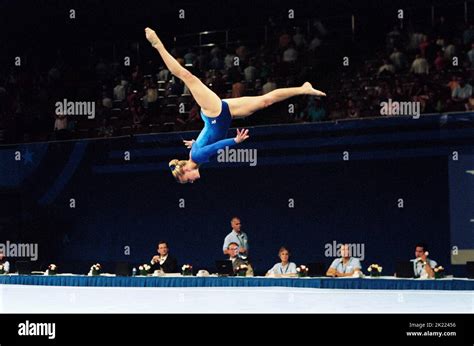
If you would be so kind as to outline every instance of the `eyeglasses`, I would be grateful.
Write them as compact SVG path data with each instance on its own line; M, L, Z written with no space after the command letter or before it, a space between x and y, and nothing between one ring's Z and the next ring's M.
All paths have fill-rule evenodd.
M238 246L237 248L229 248L229 250L234 251L239 250Z

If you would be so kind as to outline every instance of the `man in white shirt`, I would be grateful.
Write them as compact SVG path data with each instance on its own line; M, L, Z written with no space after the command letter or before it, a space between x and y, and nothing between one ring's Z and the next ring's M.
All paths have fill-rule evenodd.
M283 61L289 63L293 63L297 61L298 57L298 53L296 49L291 45L283 52Z
M244 70L244 74L246 82L252 82L256 80L257 78L258 71L256 67L254 65L253 61L250 61L249 66L247 66Z
M395 66L387 61L389 60L384 59L383 61L383 65L379 68L378 73L377 73L379 76L384 73L394 74L395 72Z
M262 90L262 95L266 94L278 88L272 77L270 77L266 80L268 81L263 85Z
M359 259L350 256L349 244L345 244L341 246L341 258L336 258L332 263L327 271L326 275L333 277L340 277L353 276L357 272L361 272L361 264Z
M470 84L466 83L464 79L462 78L458 78L458 81L459 85L454 88L452 92L452 100L458 102L463 102L468 99L472 96L472 87Z
M393 52L390 56L390 59L396 68L398 70L402 70L406 68L407 66L407 59L405 55L400 51L396 48L394 48Z
M113 92L114 96L114 100L119 101L123 101L126 99L127 91L127 84L128 84L126 80L121 80L114 88Z
M429 74L429 65L426 59L421 57L420 55L416 55L416 57L411 66L410 71L414 73L415 74Z
M414 266L414 273L415 277L428 278L434 278L434 269L437 265L437 262L426 257L429 255L428 250L426 244L420 243L415 246L415 254L416 258L411 260Z
M230 255L228 248L230 243L234 243L238 244L239 248L239 258L246 259L248 255L248 239L247 234L241 231L241 220L237 217L233 217L231 220L231 224L232 230L225 238L223 245L223 253L226 255Z

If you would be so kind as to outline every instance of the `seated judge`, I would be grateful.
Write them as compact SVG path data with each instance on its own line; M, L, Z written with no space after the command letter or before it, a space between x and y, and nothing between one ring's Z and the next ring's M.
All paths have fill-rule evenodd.
M240 250L239 246L236 242L233 242L229 243L227 248L227 252L229 256L230 261L231 259L234 272L235 274L237 271L237 267L242 264L247 264L248 268L246 276L253 276L253 269L251 265L248 261L244 260L239 257Z
M418 243L415 247L415 254L416 258L411 260L413 262L414 272L414 276L417 278L434 278L434 269L437 265L437 262L429 258L428 259L429 252L426 244L422 243Z
M350 256L350 250L348 244L341 245L341 258L336 258L332 263L327 271L326 276L337 277L342 277L353 276L355 272L361 272L361 267L360 260L356 258Z
M177 273L181 271L178 268L177 260L173 256L169 254L169 250L167 242L163 241L160 241L157 249L158 255L153 256L151 262L153 271L157 270L161 270L166 273Z
M6 257L5 256L3 252L0 252L0 265L2 265L5 273L9 273L10 268L10 264Z
M281 261L280 263L276 263L267 273L266 276L295 276L297 272L295 263L289 261L290 251L283 245L279 250L278 255Z

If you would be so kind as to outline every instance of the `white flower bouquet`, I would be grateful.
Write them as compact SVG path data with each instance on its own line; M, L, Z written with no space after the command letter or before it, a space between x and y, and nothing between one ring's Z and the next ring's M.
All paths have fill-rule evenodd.
M238 276L246 276L247 272L249 268L247 264L241 264L236 267L235 271Z
M308 267L304 265L301 265L296 268L296 269L298 277L306 277L308 274L309 269Z
M139 267L139 275L144 276L148 276L146 275L150 274L151 270L152 267L148 264L144 264L140 266Z
M188 264L184 264L186 265L183 265L181 269L182 269L182 275L185 276L192 276L192 265Z
M434 278L437 279L444 278L445 276L445 272L443 267L441 266L439 266L434 268Z
M370 274L370 276L375 277L376 277L380 276L382 271L383 267L378 265L379 264L371 264L368 268L367 270Z

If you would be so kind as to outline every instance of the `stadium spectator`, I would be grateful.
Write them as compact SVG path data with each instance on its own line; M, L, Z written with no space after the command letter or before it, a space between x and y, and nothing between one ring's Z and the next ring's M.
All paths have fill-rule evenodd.
M471 46L474 42L474 26L473 24L469 24L469 26L463 33L463 42L465 46Z
M114 98L115 101L119 101L121 102L125 101L127 93L127 87L128 83L126 80L122 79L114 88L113 92Z
M167 82L170 80L171 74L169 70L162 66L157 76L158 77L158 81L163 82Z
M103 119L102 120L102 125L99 127L98 132L98 136L101 137L112 137L114 133L114 127L109 124L107 119L105 118Z
M254 60L252 59L250 59L249 64L244 70L244 74L245 80L247 83L251 83L255 81L257 78L258 73L258 69L254 66L255 64Z
M397 71L405 70L408 66L407 58L406 58L405 54L401 52L398 48L394 48L393 52L390 56L390 59Z
M290 43L286 49L284 50L282 58L282 61L288 63L293 63L297 61L298 57L298 51L294 48L293 44Z
M410 71L411 72L418 75L425 74L427 75L429 72L429 65L426 59L417 54L416 57L411 66Z
M472 87L470 84L466 83L464 78L459 78L458 81L459 85L452 90L452 92L451 97L453 101L458 102L464 102L472 96Z
M378 76L384 75L393 75L395 72L395 66L392 64L386 59L383 60L383 64L378 70Z
M467 55L470 63L470 67L474 67L474 42L472 45L471 43L471 48L468 52Z
M322 121L326 119L326 110L323 108L320 100L315 98L314 96L310 96L308 99L308 103L306 108L303 112L303 118L306 119L311 122L317 122Z
M268 77L267 81L262 87L262 95L265 94L266 94L276 89L277 89L277 85L272 77Z

